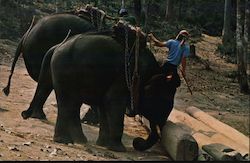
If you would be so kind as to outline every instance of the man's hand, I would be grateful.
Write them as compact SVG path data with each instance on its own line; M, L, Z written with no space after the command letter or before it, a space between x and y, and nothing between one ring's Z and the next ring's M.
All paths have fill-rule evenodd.
M151 33L149 33L148 36L151 41L153 37L153 34Z

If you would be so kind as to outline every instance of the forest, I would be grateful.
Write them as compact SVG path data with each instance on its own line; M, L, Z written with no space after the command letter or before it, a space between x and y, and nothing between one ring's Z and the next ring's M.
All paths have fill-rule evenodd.
M250 147L243 144L246 136L249 143L250 125L250 111L249 107L250 79L250 0L70 0L0 0L0 124L0 160L39 160L43 161L68 160L99 160L151 161L156 160L178 160L170 153L176 148L171 146L171 152L167 151L169 147L161 146L160 141L150 149L143 151L133 149L133 138L138 137L147 138L148 131L145 126L144 121L125 115L124 121L123 142L128 150L124 153L108 150L95 144L98 134L100 124L89 125L82 121L82 127L88 138L88 144L80 146L74 144L66 145L53 142L53 135L56 124L58 109L57 101L54 90L48 97L42 108L47 117L46 121L31 118L24 120L21 113L32 104L33 97L36 92L37 82L27 69L28 65L22 56L17 60L15 72L12 65L20 44L28 31L43 18L52 15L63 13L75 13L89 5L102 11L112 19L105 22L112 29L119 19L119 11L124 8L129 15L135 18L136 22L135 26L140 28L146 35L146 46L153 54L160 67L165 63L168 53L168 49L164 47L159 47L147 37L151 33L161 41L166 41L170 39L175 39L179 32L184 29L190 33L190 37L187 42L190 46L191 56L186 59L186 75L182 74L179 67L178 72L181 79L181 85L177 89L174 99L174 108L167 121L181 126L186 124L192 131L192 135L198 143L199 155L194 159L212 161L216 158L204 152L202 146L208 144L207 142L224 143L230 147L236 149L240 154L240 159L250 158L245 151ZM203 113L211 117L201 123L200 116L196 117L189 112L193 108L198 108ZM83 104L80 110L80 118L82 119L91 106ZM226 135L231 133L238 135L229 139ZM220 121L223 125L218 125L213 119ZM8 82L12 76L12 83ZM194 156L190 152L188 157ZM200 127L205 125L205 130ZM89 17L91 21L95 18Z

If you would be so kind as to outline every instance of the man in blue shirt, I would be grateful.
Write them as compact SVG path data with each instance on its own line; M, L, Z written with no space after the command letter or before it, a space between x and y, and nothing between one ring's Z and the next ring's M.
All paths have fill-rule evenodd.
M148 35L150 39L154 41L155 45L159 47L167 47L169 50L166 63L163 65L163 69L166 74L166 80L169 81L175 81L176 85L176 87L179 87L180 85L180 80L179 76L177 72L177 69L180 64L182 65L182 69L181 70L183 75L185 76L186 60L186 56L187 58L190 54L190 48L188 44L186 44L186 39L187 41L190 35L186 30L181 30L177 36L176 39L171 39L167 41L159 41L158 38L157 40L153 34L150 34Z

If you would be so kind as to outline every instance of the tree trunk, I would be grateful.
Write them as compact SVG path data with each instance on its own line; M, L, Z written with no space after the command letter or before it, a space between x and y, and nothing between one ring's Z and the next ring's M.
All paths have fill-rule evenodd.
M141 0L134 0L134 11L136 18L137 25L139 26L141 19Z
M225 48L225 44L227 44L232 38L231 23L231 0L225 0L224 15L224 22L222 34L222 41Z
M123 0L121 0L121 8L125 8L125 1Z
M60 0L55 0L55 4L56 8L55 10L57 10L54 12L58 13L62 12L62 1Z
M142 4L143 8L142 11L143 9L142 13L143 13L141 18L141 22L146 33L148 33L148 29L149 31L148 27L147 22L148 24L147 20L148 22L148 14L149 0L143 0Z
M237 0L237 12L236 37L237 55L238 73L238 80L240 87L240 91L243 93L248 93L248 85L246 69L245 64L244 58L243 41L243 27L244 21L242 20L243 16L242 10L244 6L243 0Z
M174 12L173 7L173 1L171 0L166 0L166 11L165 16L166 20L170 22L174 20L174 13L173 10Z
M246 63L249 63L250 59L249 56L250 58L249 54L250 56L250 45L249 40L250 24L250 0L245 0L245 15L244 30L244 60L246 61L245 63L245 67L248 68L248 64Z

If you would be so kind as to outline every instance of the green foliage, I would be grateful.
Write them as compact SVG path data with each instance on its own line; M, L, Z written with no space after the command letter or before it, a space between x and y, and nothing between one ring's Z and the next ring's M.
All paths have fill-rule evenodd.
M175 37L179 30L184 28L191 31L192 36L199 37L201 32L204 32L211 35L220 35L223 24L223 15L224 1L218 0L179 0L173 0L174 4L173 8L175 13L175 21L170 23L166 22L165 20L166 0L145 0L141 2L148 2L148 15L146 32L153 31L163 39ZM70 10L81 7L85 4L89 3L98 7L105 11L108 15L116 16L121 6L121 0L75 0L71 1L63 0L18 0L0 0L0 25L1 29L0 33L0 37L8 38L19 38L27 30L33 15L37 15L42 13L46 14L50 14L55 12L56 5L58 5L63 11ZM129 14L134 15L134 5L133 0L125 0L125 6L129 13Z

